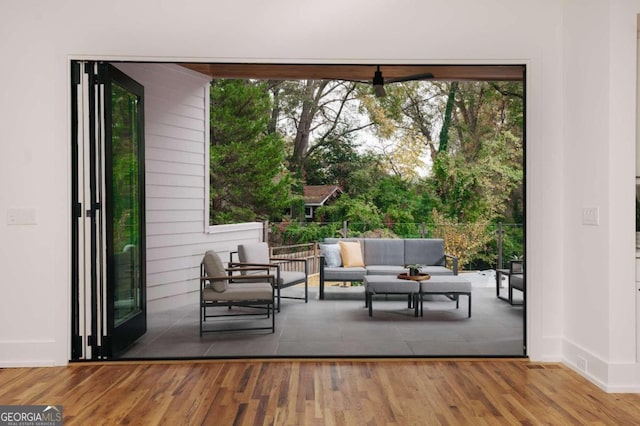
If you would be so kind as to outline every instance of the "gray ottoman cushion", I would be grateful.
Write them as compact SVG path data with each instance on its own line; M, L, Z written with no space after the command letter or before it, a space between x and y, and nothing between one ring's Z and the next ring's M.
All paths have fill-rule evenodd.
M417 293L420 287L417 281L399 279L391 277L373 275L375 276L367 276L364 278L365 288L368 293L395 293L402 294Z
M471 293L471 283L465 279L459 276L433 276L430 280L420 281L420 292L425 293L445 294L448 293Z

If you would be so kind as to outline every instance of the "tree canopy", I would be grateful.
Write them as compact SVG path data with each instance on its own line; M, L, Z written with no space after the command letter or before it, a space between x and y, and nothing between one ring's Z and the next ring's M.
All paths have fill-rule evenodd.
M344 193L335 203L319 210L318 219L325 222L349 221L358 232L384 227L400 235L418 233L418 224L426 223L435 234L446 227L474 236L477 249L466 242L459 250L481 252L488 242L481 238L492 224L498 221L521 223L523 219L523 154L524 98L522 82L455 82L429 81L387 84L387 97L373 97L370 85L332 80L272 81L242 80L214 80L211 86L211 219L216 224L267 218L275 222L300 220L292 206L301 204L302 185L339 185ZM463 241L448 230L448 240ZM464 228L474 222L475 228Z

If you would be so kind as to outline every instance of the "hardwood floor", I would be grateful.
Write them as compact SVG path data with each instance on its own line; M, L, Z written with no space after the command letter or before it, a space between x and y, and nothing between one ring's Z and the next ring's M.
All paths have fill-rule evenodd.
M571 370L559 364L533 363L523 360L416 360L412 359L390 360L252 360L74 364L67 367L0 369L0 404L63 405L64 425L107 424L230 425L410 425L453 424L491 425L500 424L596 424L617 425L636 424L640 418L640 394L607 394Z

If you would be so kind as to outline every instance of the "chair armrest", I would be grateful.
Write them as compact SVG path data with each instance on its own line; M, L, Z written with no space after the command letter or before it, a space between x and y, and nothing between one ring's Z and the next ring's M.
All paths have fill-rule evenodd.
M244 267L244 270L248 270L254 267L253 269L262 269L275 268L279 268L279 265L274 263L264 264L260 263L238 262L229 262L229 267L238 270Z
M246 281L267 280L273 287L275 283L274 276L275 275L265 274L256 275L237 275L231 276L227 275L219 276L201 276L200 281L203 286L205 281L220 281L224 280L229 281Z
M458 262L459 260L457 256L450 254L445 253L445 258L451 259L452 263L452 267L454 275L458 275Z

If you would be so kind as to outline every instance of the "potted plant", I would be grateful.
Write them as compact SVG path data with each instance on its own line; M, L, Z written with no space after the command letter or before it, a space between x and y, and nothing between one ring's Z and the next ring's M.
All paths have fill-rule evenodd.
M421 268L425 265L419 264L409 264L404 266L409 269L409 276L419 276L420 274L420 268Z

